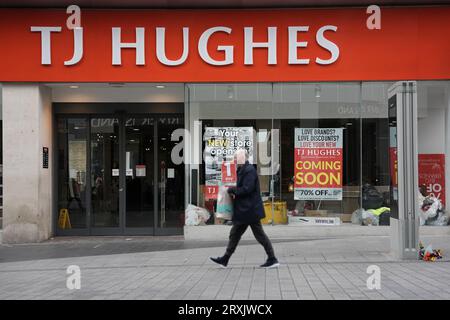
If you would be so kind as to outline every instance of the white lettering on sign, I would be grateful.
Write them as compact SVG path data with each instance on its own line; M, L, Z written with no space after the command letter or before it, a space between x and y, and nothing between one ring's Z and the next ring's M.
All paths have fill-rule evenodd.
M253 27L244 27L244 40L245 44L244 55L245 53L244 64L247 65L253 65L253 48L268 48L268 57L267 62L269 65L273 65L277 64L277 59L276 55L277 51L276 49L277 33L277 27L268 27L268 42L253 42Z
M232 30L231 28L223 27L215 27L208 29L203 33L199 39L198 47L198 51L202 59L208 64L221 66L222 65L228 65L234 62L233 54L234 50L234 46L225 46L221 45L217 46L217 51L221 51L224 52L225 56L224 60L220 61L213 59L209 54L207 48L209 39L211 35L217 32L224 32L231 35Z
M41 34L41 64L44 65L51 65L51 32L61 32L62 28L60 27L48 27L36 26L32 26L31 28L31 32L40 32Z
M156 43L157 57L160 62L165 65L171 66L175 66L183 64L186 60L188 56L189 50L189 44L188 40L189 34L189 28L185 27L183 29L183 52L181 57L177 60L169 60L166 55L165 44L165 28L156 28Z
M136 49L136 65L145 65L145 46L144 37L145 29L141 27L136 27L136 42L132 43L121 43L121 28L117 27L112 27L112 65L121 65L121 48L132 48Z
M306 48L308 44L306 41L298 42L297 41L298 32L306 32L309 30L309 26L302 26L298 27L290 27L288 28L289 32L289 64L309 64L310 60L311 59L298 59L297 52L297 48L301 47L302 48Z
M340 55L340 50L337 44L325 37L325 32L337 32L337 26L331 25L326 25L319 28L315 35L317 45L329 52L330 56L326 60L322 57L299 57L298 49L305 48L309 45L308 41L298 41L299 34L310 32L310 26L291 26L287 27L288 39L288 54L287 59L289 65L309 65L313 61L319 65L329 65L337 61ZM244 54L244 65L254 65L254 49L263 49L267 51L267 65L278 65L277 54L278 50L277 45L278 33L280 32L277 27L267 27L267 42L254 42L254 27L244 27L244 45L242 49ZM208 50L208 44L211 37L216 33L224 33L229 35L234 31L230 28L222 25L205 30L199 37L197 47L200 58L207 64L215 66L226 66L234 63L235 45L217 45L216 51L223 53L223 59L213 58ZM112 65L122 65L122 49L135 49L135 65L145 65L145 27L135 27L135 42L122 42L121 27L112 27ZM156 56L159 63L168 66L178 66L187 62L190 53L190 39L189 27L182 27L182 52L178 53L179 59L169 59L166 48L173 47L166 43L165 27L156 27L155 31L156 43ZM31 32L41 32L41 65L51 65L51 32L61 32L62 26L31 26ZM83 58L83 27L73 27L79 22L72 22L74 53L70 60L64 61L64 65L69 66L77 64Z
M69 60L64 62L64 65L74 65L78 63L81 59L83 56L83 28L81 27L77 27L73 29L74 37L74 52L72 58Z
M316 40L319 45L330 52L331 56L329 60L324 60L320 58L316 58L316 63L323 65L327 65L333 63L338 59L339 55L339 50L338 46L324 37L324 32L330 30L336 32L338 27L334 26L326 25L328 26L324 26L319 29L316 35Z

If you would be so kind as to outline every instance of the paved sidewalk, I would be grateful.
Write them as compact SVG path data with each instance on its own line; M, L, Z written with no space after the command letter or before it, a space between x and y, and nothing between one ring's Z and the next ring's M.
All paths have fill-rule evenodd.
M89 255L78 254L74 256L31 260L15 258L8 262L0 262L0 299L190 299L217 299L221 300L240 299L450 299L450 260L447 254L450 250L450 237L436 237L423 237L423 241L444 250L445 260L433 263L419 261L405 262L395 261L387 252L389 245L389 237L373 237L275 242L274 247L282 266L277 269L266 270L256 267L265 260L264 249L254 242L243 243L232 258L228 269L219 268L208 260L208 256L223 254L225 244L205 245L197 249L179 239L171 240L189 248L153 250L129 253ZM66 242L22 246L0 246L0 254L13 254L9 250L45 250L56 250ZM66 286L67 275L66 270L69 265L78 265L81 269L81 290L69 290ZM381 270L381 290L369 290L366 285L368 265L378 265ZM99 241L105 246L123 239L115 240L73 240L68 250L75 250L83 244L97 247ZM136 242L149 240L134 238L128 241L131 247Z

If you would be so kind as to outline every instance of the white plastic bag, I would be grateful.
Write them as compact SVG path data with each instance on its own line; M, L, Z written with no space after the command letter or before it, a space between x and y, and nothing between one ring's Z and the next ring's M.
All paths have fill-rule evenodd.
M359 208L353 212L352 215L351 220L352 224L362 225L362 214L364 210L365 209Z
M210 216L209 212L204 208L198 207L191 204L189 204L186 209L185 212L185 225L190 226L196 226L201 224L205 224L207 220L209 220Z
M220 184L218 194L216 213L216 218L221 218L227 220L232 220L233 208L233 201L231 197L228 193L227 191L228 187Z
M190 211L186 213L185 225L188 226L195 226L199 224L198 220L198 216L196 212L192 211Z
M204 225L209 219L210 218L210 214L207 209L199 207L196 208L198 208L197 211L199 222L199 224Z
M362 221L363 225L367 225L368 226L370 225L375 226L379 225L379 217L375 215L372 212L365 210L362 213Z

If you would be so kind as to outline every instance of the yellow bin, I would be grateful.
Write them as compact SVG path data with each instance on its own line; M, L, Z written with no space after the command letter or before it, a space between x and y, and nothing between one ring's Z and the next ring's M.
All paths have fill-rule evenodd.
M288 223L287 212L287 202L281 201L276 201L272 203L271 201L266 201L268 202L264 202L264 208L266 217L260 221L263 224L272 224L272 218L274 224L286 224ZM273 211L273 216L272 214Z

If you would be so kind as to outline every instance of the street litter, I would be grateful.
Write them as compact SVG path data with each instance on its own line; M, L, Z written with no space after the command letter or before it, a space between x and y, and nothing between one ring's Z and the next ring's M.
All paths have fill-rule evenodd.
M419 260L428 261L434 262L435 261L439 259L442 259L442 253L440 249L434 250L433 250L431 245L428 245L425 249L422 243L421 241L419 244Z
M190 226L205 225L208 220L210 216L209 212L205 209L200 207L189 204L186 209L185 214L185 225Z

